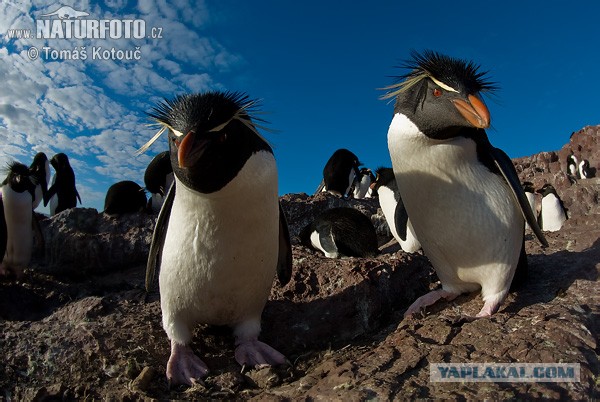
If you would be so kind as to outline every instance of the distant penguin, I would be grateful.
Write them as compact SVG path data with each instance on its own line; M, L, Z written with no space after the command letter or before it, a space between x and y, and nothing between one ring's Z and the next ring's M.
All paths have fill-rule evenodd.
M141 212L145 210L147 201L144 189L136 183L132 181L120 181L110 186L105 197L104 213L111 216Z
M35 199L33 203L33 209L36 209L45 197L48 190L48 186L50 179L50 164L47 157L45 153L39 151L35 156L33 161L29 168L32 175L34 176L37 183L36 188L35 195Z
M532 183L528 181L522 183L523 190L528 201L529 201L530 207L533 213L536 213L536 200L535 191ZM530 229L529 223L525 222L525 227L526 229Z
M538 218L539 226L545 231L550 231L552 232L560 230L564 222L568 219L566 210L561 199L558 195L555 188L550 184L546 184L540 189L536 191L542 195L541 208Z
M149 164L145 171L144 180L146 190L151 194L149 202L149 205L152 212L159 213L167 193L173 182L174 178L170 157L167 150L156 155Z
M355 179L354 191L353 192L354 198L359 199L366 198L369 193L370 188L371 184L375 181L375 176L370 169L366 168L361 168L358 175Z
M579 176L582 179L587 179L591 177L590 170L590 165L588 160L587 159L583 159L579 164L578 170Z
M404 65L409 69L397 79L383 99L395 98L393 117L388 130L388 146L396 180L406 210L425 254L431 262L443 286L420 297L404 312L408 317L441 299L451 300L464 293L480 291L484 304L477 317L487 317L493 315L505 300L514 279L527 270L524 233L524 217L528 220L543 246L547 244L522 189L515 167L508 155L490 143L485 131L490 125L490 113L482 98L482 94L494 90L495 85L486 79L486 75L475 62L454 58L430 50L422 53L413 52L412 59Z
M67 154L60 153L53 156L50 162L55 170L52 185L48 191L46 199L44 201L44 207L50 201L50 214L55 215L67 209L76 207L78 199L81 205L81 199L75 185L75 175L70 165Z
M8 174L2 185L2 216L0 223L3 227L0 230L0 249L3 258L0 264L0 276L16 276L17 279L21 277L24 269L29 263L31 258L33 245L33 205L36 189L36 181L32 173L27 166L18 162L12 162L8 168Z
M567 158L567 174L576 179L579 178L578 175L578 161L574 154L570 154Z
M323 181L317 192L326 191L332 194L342 197L348 196L357 176L359 175L359 167L360 163L358 157L353 153L346 149L337 149L327 162L323 170Z
M392 168L387 168L381 167L376 170L376 180L374 190L377 192L380 206L383 212L391 232L400 245L403 251L410 253L414 253L420 249L421 245L416 236L412 225L404 207Z
M196 324L227 325L233 328L235 339L235 359L240 365L248 367L285 364L286 360L282 354L258 339L261 325L261 315L270 293L276 272L281 284L285 285L291 278L292 253L287 222L278 200L278 177L276 163L271 147L257 130L256 119L250 117L257 104L244 94L232 92L207 92L192 95L182 95L159 104L150 115L162 128L140 151L145 150L164 131L168 132L169 153L175 176L175 185L171 187L158 217L150 249L146 277L147 290L153 282L154 272L159 268L159 285L163 327L171 343L171 354L166 366L166 375L170 384L191 384L208 374L208 366L192 351L191 342Z
M378 247L376 231L370 219L358 210L346 207L328 209L319 215L300 232L300 239L302 244L323 252L327 258L337 258L341 256L362 257L371 257L378 254Z

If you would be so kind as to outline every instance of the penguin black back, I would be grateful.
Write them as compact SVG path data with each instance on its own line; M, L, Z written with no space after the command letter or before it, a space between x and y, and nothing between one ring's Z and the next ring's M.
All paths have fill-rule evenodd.
M300 236L301 243L312 248L311 239L311 234L316 231L320 235L332 236L336 247L340 254L347 256L360 257L371 257L378 254L378 248L376 231L370 219L362 213L354 208L342 207L329 209L319 215L308 225L301 231Z
M247 95L235 92L208 92L203 94L181 95L172 100L167 100L155 107L149 116L168 129L171 165L175 174L183 184L202 193L212 193L221 189L235 177L251 155L261 150L272 152L270 145L259 135L249 114L256 102L249 100ZM185 160L185 166L180 166L180 160Z
M342 196L346 196L352 184L350 177L353 171L355 176L358 176L360 173L358 169L360 163L357 156L349 150L341 148L333 153L323 168L323 179L325 183L325 188L329 191L340 194Z
M117 215L140 212L145 209L147 200L144 190L136 183L132 181L123 181L113 184L108 190L105 198L104 213L110 215Z
M144 176L144 181L145 187L150 193L159 194L164 196L168 190L165 186L167 174L168 175L173 172L170 156L167 150L156 155L152 160L146 169Z
M77 199L81 204L81 199L75 185L75 174L70 164L68 156L62 152L58 154L54 155L50 162L55 170L55 177L54 182L48 191L46 199L44 201L45 206L50 199L50 198L56 195L57 199L56 209L54 210L54 214L56 214L70 208L75 208L77 204Z

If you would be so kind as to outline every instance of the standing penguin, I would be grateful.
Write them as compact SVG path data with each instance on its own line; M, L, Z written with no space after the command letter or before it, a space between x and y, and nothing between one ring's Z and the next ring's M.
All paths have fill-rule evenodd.
M50 165L47 157L45 153L39 151L35 156L33 161L29 168L32 175L34 176L37 183L35 193L35 198L33 204L33 208L34 210L38 207L41 202L47 196L46 194L48 190L48 184L50 180Z
M359 175L359 167L360 163L358 157L353 153L346 149L337 149L327 162L323 170L323 180L316 192L326 191L337 196L342 197L348 196L357 176Z
M528 181L522 183L522 187L531 209L534 214L536 213L536 202L535 191L532 183ZM530 227L528 223L526 221L525 226L526 229L530 229Z
M312 247L323 252L327 258L337 258L341 256L364 257L372 257L378 254L378 248L376 231L370 219L358 210L347 207L339 207L324 211L302 230L299 236L302 244L308 247Z
M81 199L75 185L75 175L70 165L67 154L60 153L53 156L50 162L55 171L52 185L48 191L47 196L44 200L44 207L50 202L50 211L51 215L57 214L67 209L76 207L78 199L81 205Z
M381 167L376 170L377 175L374 190L378 195L380 205L392 234L401 246L402 250L408 253L413 253L417 251L422 247L416 236L412 224L406 212L396 181L393 170L394 169Z
M582 179L586 179L591 178L589 161L585 159L583 159L579 164L578 170L579 176Z
M527 259L524 246L524 216L542 243L547 244L522 189L515 169L509 157L501 150L491 145L484 130L490 123L490 113L480 97L480 93L495 89L476 64L428 51L421 54L413 52L413 59L404 66L410 70L381 98L396 98L394 115L388 131L388 146L398 187L406 209L425 254L431 262L442 284L442 289L433 291L417 299L405 313L407 317L442 298L451 300L463 293L480 290L485 304L476 317L490 316L495 313L504 301L516 271L519 278L527 269Z
M158 217L151 245L145 285L150 288L156 268L160 267L159 283L163 326L171 343L171 354L167 364L166 375L170 383L190 384L207 375L208 367L190 348L194 326L200 323L232 326L235 337L235 358L239 364L249 366L282 364L287 361L282 354L259 340L261 314L269 295L275 273L283 285L291 278L292 254L287 223L278 201L277 168L271 147L257 131L257 125L250 115L256 102L250 101L246 94L227 92L208 92L181 96L158 105L150 115L163 128L139 152L144 151L163 131L168 131L170 155L176 182L169 192Z
M555 188L550 184L546 183L540 190L536 191L541 194L542 198L541 205L541 209L538 218L539 226L545 231L556 231L560 230L564 222L568 219L566 211L562 201L558 195Z
M578 161L574 154L570 154L567 158L567 174L571 177L575 179L579 178L578 177Z
M110 186L105 197L104 213L112 216L140 212L145 211L147 199L143 188L133 181L120 181Z
M353 194L355 199L362 199L370 195L371 184L375 182L375 176L370 169L366 168L361 168L358 175L355 179L355 184Z
M152 160L146 169L144 176L145 189L151 193L149 204L151 211L157 213L160 211L166 195L174 180L169 151L165 151L156 155Z
M23 271L31 259L33 244L33 204L36 188L36 180L29 168L25 165L18 162L12 162L8 168L8 174L2 185L2 196L0 200L2 217L0 219L0 250L1 254L0 269L0 276L7 276L14 275L18 278L22 276Z

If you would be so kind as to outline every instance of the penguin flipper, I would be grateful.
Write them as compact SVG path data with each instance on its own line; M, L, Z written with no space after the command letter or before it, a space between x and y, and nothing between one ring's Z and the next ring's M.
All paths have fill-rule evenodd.
M43 201L44 207L46 207L51 198L55 195L57 191L56 186L55 184L51 186L44 195L43 197Z
M285 286L290 281L292 274L292 251L289 230L284 212L280 203L279 205L279 247L278 251L277 274L281 286Z
M80 204L82 204L81 198L77 190L75 188L75 192L77 199L78 199Z
M45 250L45 241L41 227L38 219L37 216L33 210L32 211L32 227L34 238L35 239L37 239L38 248L42 249L40 250Z
M394 216L394 223L396 227L396 230L399 236L403 241L407 241L407 235L408 215L404 206L400 200L396 205Z
M170 189L159 213L153 234L149 252L146 271L145 286L147 292L149 292L154 280L157 269L160 268L160 260L162 252L162 249L166 235L169 220L175 194L175 183L173 183Z
M543 246L548 247L548 243L539 226L525 194L520 183L517 173L511 160L506 153L497 148L491 147L490 152L496 166L500 171L505 180L508 184L518 204L527 223L528 223L538 239Z

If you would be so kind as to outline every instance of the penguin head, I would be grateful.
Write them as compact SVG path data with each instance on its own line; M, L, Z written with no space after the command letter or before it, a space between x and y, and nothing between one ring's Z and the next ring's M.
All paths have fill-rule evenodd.
M532 193L536 192L534 190L533 183L528 181L526 181L522 183L522 187L525 193L526 192Z
M373 190L377 191L380 187L384 186L393 189L396 187L395 182L395 178L394 173L392 168L378 167L376 170L376 176L375 185Z
M422 54L416 52L412 52L412 59L403 65L409 72L397 78L398 82L386 88L388 92L380 98L385 99L396 98L394 113L403 114L417 126L423 134L433 139L443 140L464 134L464 128L477 130L488 128L490 124L490 113L481 96L484 92L493 92L497 87L491 82L487 81L486 76L487 72L480 71L480 67L472 62L443 55L426 49Z
M271 147L257 131L257 126L250 116L250 111L255 107L257 101L251 101L244 93L212 91L198 94L178 96L171 100L167 100L156 106L149 115L164 128L159 132L168 130L169 153L174 174L187 187L202 193L211 193L219 190L235 177L251 155L261 150L265 150L272 153Z
M168 189L166 188L167 184L167 176L173 172L169 151L164 151L155 156L145 170L144 179L145 188L151 193L156 194L165 195Z
M542 194L542 198L550 194L552 194L559 198L555 188L552 185L548 183L546 183L539 189L535 192Z
M69 159L67 155L63 153L59 153L55 155L54 155L50 161L50 162L53 167L57 172L65 170L66 168L70 168L70 166Z
M7 185L14 191L18 193L22 193L25 191L34 192L37 181L35 177L27 166L16 161L9 164L7 168L7 176L2 184Z

